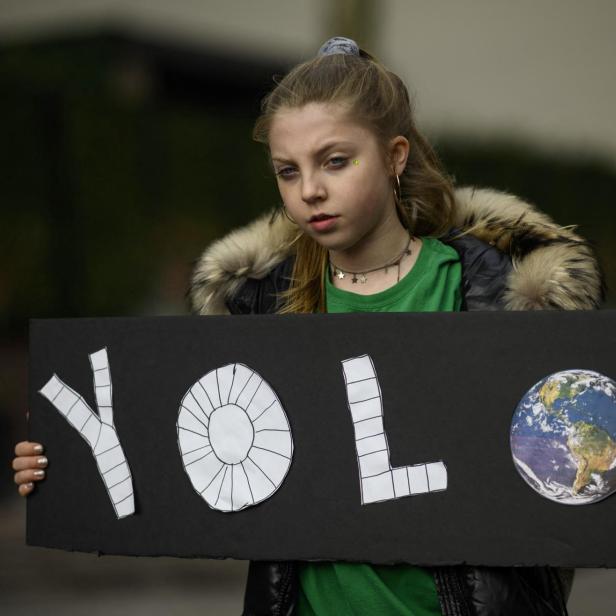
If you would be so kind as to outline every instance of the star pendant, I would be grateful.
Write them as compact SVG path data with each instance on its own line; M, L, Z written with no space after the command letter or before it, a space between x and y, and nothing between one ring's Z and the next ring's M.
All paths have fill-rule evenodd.
M345 278L345 274L343 271L339 270L337 270L336 274L335 274L338 279L343 279Z

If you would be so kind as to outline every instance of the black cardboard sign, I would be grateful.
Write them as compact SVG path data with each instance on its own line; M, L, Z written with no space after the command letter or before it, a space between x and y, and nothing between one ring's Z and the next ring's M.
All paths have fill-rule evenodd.
M563 505L540 496L521 477L513 463L509 439L512 415L525 392L546 376L564 370L585 368L616 379L616 312L522 312L232 316L31 320L30 334L29 440L43 442L49 459L47 477L27 500L27 544L110 554L252 559L360 561L378 563L509 565L616 566L616 495L589 505ZM177 426L180 405L190 388L210 371L237 363L256 371L274 391L287 417L293 444L292 460L278 490L258 504L227 513L211 508L192 485L179 450ZM438 468L431 468L434 491L361 504L367 493L359 477L362 472L351 411L349 383L342 361L369 356L378 380L391 468L443 462L447 473L446 489L439 489ZM107 349L113 392L113 421L133 479L135 513L118 519L88 443L40 391L54 374L97 410L89 355ZM614 482L612 470L603 479Z

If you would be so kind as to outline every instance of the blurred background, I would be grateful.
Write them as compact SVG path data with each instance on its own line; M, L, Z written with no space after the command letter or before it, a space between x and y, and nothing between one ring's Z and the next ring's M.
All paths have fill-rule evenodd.
M533 202L563 225L575 224L595 246L608 281L607 307L616 307L616 213L616 83L614 79L616 4L608 0L575 1L411 0L173 0L0 0L0 230L0 437L4 458L0 486L0 591L5 613L122 614L239 614L246 567L244 562L95 556L24 547L25 500L17 496L11 466L15 441L26 439L27 336L28 318L186 314L185 294L193 261L210 241L277 204L278 195L261 146L251 141L250 132L262 97L273 85L272 77L313 56L322 42L334 35L351 36L405 80L414 97L419 123L459 185L471 184L509 191ZM579 570L569 608L573 616L616 613L616 574L605 570Z

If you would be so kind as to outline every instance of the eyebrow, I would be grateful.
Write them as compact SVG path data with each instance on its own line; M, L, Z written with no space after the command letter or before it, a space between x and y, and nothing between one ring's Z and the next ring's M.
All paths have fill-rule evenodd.
M338 146L351 146L356 145L351 142L347 141L335 141L333 142L324 144L324 145L314 152L313 151L313 156L316 157L328 150L332 149ZM291 163L295 161L291 159L282 158L277 156L275 157L271 157L271 161Z

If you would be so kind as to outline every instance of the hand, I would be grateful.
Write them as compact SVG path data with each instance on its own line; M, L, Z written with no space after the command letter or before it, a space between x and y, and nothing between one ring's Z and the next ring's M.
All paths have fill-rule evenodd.
M48 466L48 460L43 454L44 449L42 445L36 442L22 441L17 444L15 448L15 457L12 463L13 470L17 471L14 476L15 483L18 484L18 491L21 496L26 496L32 492L34 488L34 481L40 481L44 478L46 473L43 469Z

